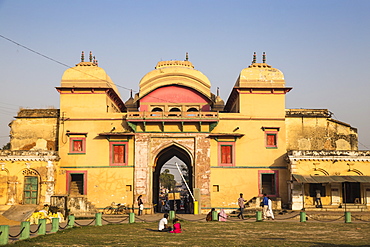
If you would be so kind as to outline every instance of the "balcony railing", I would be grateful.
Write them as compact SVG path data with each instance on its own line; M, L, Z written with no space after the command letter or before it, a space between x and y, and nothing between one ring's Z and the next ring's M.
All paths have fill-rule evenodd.
M147 112L143 111L145 112L128 112L127 116L127 120L130 121L156 120L179 120L183 121L190 120L201 121L208 120L218 121L219 115L218 117L218 112Z

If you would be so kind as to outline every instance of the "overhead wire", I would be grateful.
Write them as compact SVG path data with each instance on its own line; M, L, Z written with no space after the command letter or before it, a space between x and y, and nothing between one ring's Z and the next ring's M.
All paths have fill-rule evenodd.
M122 88L129 91L137 92L136 90L130 89L124 86L122 86L118 84L113 83L107 80L85 72L80 70L75 66L70 66L51 57L43 54L17 42L0 34L0 37L12 43L25 49L29 51L45 58L49 60L59 64L65 67L70 68L92 77L99 80L104 81L110 87L114 86L114 85L120 88ZM170 103L176 103L178 102L173 102L163 98L161 98L154 96L148 96L155 99L157 99Z

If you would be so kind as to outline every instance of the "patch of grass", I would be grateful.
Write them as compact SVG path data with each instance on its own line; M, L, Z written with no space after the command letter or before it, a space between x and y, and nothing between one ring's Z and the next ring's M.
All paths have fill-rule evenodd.
M370 246L370 224L364 224L353 223L349 224L341 223L312 223L280 222L276 221L272 222L193 222L183 221L181 223L184 230L181 234L164 233L156 231L157 227L157 223L142 223L111 225L106 225L99 227L93 226L75 227L71 229L67 229L56 233L17 242L9 246L127 246L299 246Z

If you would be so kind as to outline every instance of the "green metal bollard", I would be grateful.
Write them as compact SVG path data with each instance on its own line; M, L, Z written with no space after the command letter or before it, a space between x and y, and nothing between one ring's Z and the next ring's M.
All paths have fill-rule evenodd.
M345 223L351 223L351 212L345 212Z
M212 221L218 221L218 212L216 211L212 211Z
M262 220L262 211L256 211L256 222L261 222Z
M39 219L39 226L38 235L45 235L46 233L46 219Z
M129 223L135 223L135 213L129 213Z
M169 219L171 220L175 219L175 211L171 210L170 212L169 210Z
M75 220L75 216L73 215L69 215L68 218L68 224L67 228L72 228L74 225Z
M59 218L52 218L52 225L51 232L54 233L58 231L59 229Z
M23 229L19 238L19 240L22 240L30 238L30 222L28 221L25 221L21 222L21 230Z
M8 244L9 236L9 226L7 225L0 225L0 233L1 231L0 238L0 245L4 245Z
M96 213L95 216L95 226L102 226L102 213Z
M300 222L306 222L306 212L300 212Z

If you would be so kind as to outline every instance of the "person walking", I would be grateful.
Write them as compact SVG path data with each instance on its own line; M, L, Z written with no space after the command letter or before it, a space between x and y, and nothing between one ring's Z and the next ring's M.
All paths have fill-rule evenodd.
M321 196L321 192L320 190L316 190L316 208L322 208Z
M264 220L267 219L268 203L268 198L266 194L265 193L262 201L263 209L263 218Z
M244 202L246 202L246 200L244 200L243 195L244 194L240 193L240 197L238 199L238 204L240 212L239 213L237 216L240 220L240 218L243 219L244 219L243 213L245 206Z
M268 206L267 217L271 217L272 219L273 221L274 219L274 215L272 209L272 201L268 196Z
M142 215L143 208L144 208L142 199L142 195L139 195L138 199L137 199L139 210L138 209L138 214L139 216Z

